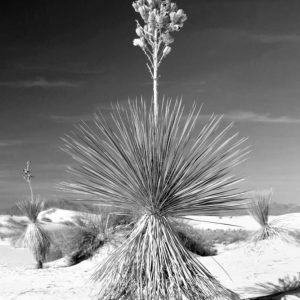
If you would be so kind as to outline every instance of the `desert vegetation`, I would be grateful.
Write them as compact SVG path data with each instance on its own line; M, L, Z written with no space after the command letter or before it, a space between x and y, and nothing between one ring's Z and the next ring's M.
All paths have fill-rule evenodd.
M18 206L21 212L27 217L29 221L27 225L25 226L25 230L19 238L24 247L29 248L32 252L37 262L37 268L42 268L51 244L50 236L38 220L38 215L43 209L43 201L38 197L34 197L32 188L31 181L33 177L30 167L30 162L28 161L24 170L23 171L23 178L27 181L30 191L30 198L26 200L18 202Z
M97 251L101 247L110 240L112 242L111 235L111 231L112 227L109 221L110 213L102 209L97 211L96 207L96 213L83 213L76 219L74 224L72 224L72 231L68 230L65 235L59 235L56 242L60 247L64 254L68 256L68 265L74 265L79 263L82 261L92 257Z
M253 288L254 291L267 294L266 296L251 298L253 300L268 300L285 299L290 295L291 295L296 298L300 298L300 273L297 275L292 277L288 276L284 278L278 280L278 283L274 284L275 283L263 283L258 285L257 287Z
M271 241L276 238L285 239L289 233L277 219L270 221L271 191L260 191L251 194L251 200L247 201L248 194L240 190L237 185L241 179L235 172L235 168L247 158L249 152L246 140L233 130L233 124L225 125L221 116L213 115L204 122L200 130L201 109L195 104L189 109L185 108L182 101L163 98L159 101L158 87L159 81L159 68L162 62L171 52L171 45L174 41L173 34L182 28L187 19L186 13L170 0L136 0L132 4L140 19L136 21L136 35L132 45L141 48L147 59L147 66L153 82L153 95L150 106L145 99L130 101L127 105L113 104L110 116L97 112L89 123L83 121L75 125L74 130L63 138L63 151L73 158L74 164L69 169L69 180L60 184L59 189L77 196L78 202L69 200L58 204L43 201L34 195L32 187L32 173L29 160L22 173L29 187L31 197L16 204L22 215L27 217L26 221L18 222L11 217L8 222L14 232L8 235L14 243L30 249L36 261L38 268L59 266L76 268L80 263L87 262L89 258L96 257L97 266L91 277L96 291L96 300L212 300L216 299L229 300L241 299L238 288L234 290L228 284L228 278L233 281L229 274L215 258L211 258L214 264L207 268L204 262L207 257L217 256L219 245L249 245L253 240L255 245L261 241ZM288 294L299 295L299 277L280 279L278 285L271 283L258 284L252 291L261 295L255 298L248 296L242 299L280 299ZM259 230L253 233L232 224L223 224L221 218L248 209L249 213L260 226ZM235 226L233 230L221 229L196 229L187 222L194 217L219 217L219 224ZM253 254L244 249L234 249L230 267L243 255L251 258ZM54 223L52 216L65 208L69 209L70 218ZM97 257L105 245L113 245L113 251L103 258ZM211 271L218 269L225 273L226 281ZM48 214L40 215L46 209ZM66 262L59 265L57 261Z
M290 232L284 227L280 218L277 218L271 221L269 219L270 211L272 200L272 190L264 190L262 191L257 191L252 193L252 198L249 204L249 213L256 221L260 225L260 229L253 234L252 240L255 242L266 240L274 238L287 238Z

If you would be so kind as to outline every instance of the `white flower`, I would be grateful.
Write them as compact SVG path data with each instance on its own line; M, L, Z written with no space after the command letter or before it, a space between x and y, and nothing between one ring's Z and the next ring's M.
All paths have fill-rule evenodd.
M144 36L143 35L143 32L141 28L139 27L137 27L136 30L136 34L140 37Z
M133 42L134 47L135 46L140 46L138 47L144 48L145 47L145 43L140 39L134 39Z
M176 14L178 18L178 23L179 21L182 25L183 27L183 23L187 20L187 16L182 9L179 9Z
M184 11L181 9L180 8L177 12L178 17L179 16L183 16L184 15Z
M143 7L139 7L138 10L140 14L142 17L143 19L145 15L145 8Z
M163 51L163 56L166 57L171 51L171 47L170 46L166 46Z
M176 15L176 13L175 12L171 12L170 15L170 19L172 23L174 19Z
M139 10L138 9L138 5L134 2L132 5L135 11L138 12Z
M162 39L165 45L168 45L174 42L174 38L167 32L168 33L162 34Z
M177 9L177 5L175 3L171 3L171 11L176 11Z

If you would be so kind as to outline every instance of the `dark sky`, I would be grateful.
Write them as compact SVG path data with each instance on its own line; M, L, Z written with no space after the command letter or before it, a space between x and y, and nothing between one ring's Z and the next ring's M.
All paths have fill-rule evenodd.
M11 1L0 5L0 207L8 206L28 194L28 189L20 173L27 160L31 160L35 177L33 184L35 192L45 198L59 198L63 195L53 188L55 184L66 178L65 167L73 161L58 148L62 145L60 138L71 130L74 122L89 118L97 108L109 113L110 103L142 96L149 100L151 96L151 82L145 64L146 60L141 50L131 45L135 35L135 20L138 16L131 6L132 1L119 0L111 1L91 0L61 1ZM203 115L214 113L224 114L226 122L235 121L235 130L248 137L252 150L249 160L239 170L247 180L241 187L253 189L273 188L275 201L300 203L300 0L180 0L175 3L187 13L188 18L182 30L174 35L175 41L172 51L161 67L160 96L182 97L187 108L195 101L203 105Z

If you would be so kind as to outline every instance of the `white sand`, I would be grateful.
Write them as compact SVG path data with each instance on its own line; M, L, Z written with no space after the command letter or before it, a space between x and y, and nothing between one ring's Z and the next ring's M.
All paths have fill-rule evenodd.
M282 279L288 276L292 278L300 272L300 245L289 243L279 240L261 241L255 245L252 243L245 243L234 249L226 251L215 257L209 257L199 258L200 262L204 264L210 272L218 278L222 284L243 296L243 298L259 295L264 295L264 292L256 293L251 289L257 289L260 283L272 283L278 285L278 279Z
M259 225L251 216L247 215L245 216L221 217L216 217L204 216L200 217L188 216L186 222L196 228L203 229L210 229L215 230L213 229L234 230L239 229L251 231L257 230L261 227ZM279 216L270 216L270 222L274 222L274 223L284 227L292 230L296 229L300 230L300 213L290 213L292 214L287 214Z
M5 249L3 245L0 248L0 256L6 254L6 261L0 261L0 276L1 280L0 289L0 300L7 300L13 299L24 300L52 300L56 299L63 300L86 300L91 299L96 292L95 287L90 280L90 278L96 267L112 250L104 246L97 256L92 259L83 262L75 266L62 268L47 268L38 270L34 268L34 261L30 253L25 249L19 249L17 251ZM18 266L15 265L18 261Z
M57 299L64 300L68 299L73 300L78 299L90 299L90 285L88 281L91 271L91 263L84 262L79 265L67 268L37 270L32 268L32 266L24 266L20 265L19 267L11 266L0 266L0 276L1 280L0 291L0 300L16 299L51 300Z
M41 220L44 218L50 219L53 223L72 222L73 222L77 219L75 218L81 215L81 213L79 212L61 209L52 208L50 209L49 209L40 213L39 215L39 219Z
M27 249L13 249L2 241L0 248L0 300L18 299L47 300L52 299L69 300L86 300L91 299L91 284L89 280L94 268L106 256L107 250L103 248L101 254L91 260L83 262L76 266L65 268L56 268L37 270L33 268L34 261ZM278 279L288 276L293 277L300 271L300 249L299 245L274 240L267 242L262 242L255 247L251 244L241 244L225 248L225 251L213 258L209 257L199 258L209 271L220 280L222 284L240 294L244 298L256 294L249 289L256 288L258 284L271 282L278 285ZM248 216L221 218L223 223L240 224L249 230L254 230L256 226ZM73 220L75 212L69 212L64 220L63 215L63 210L58 210L46 216L58 221ZM300 214L289 214L286 219L290 221L294 227L300 226ZM200 223L196 222L194 226L214 229L216 225L210 223ZM9 217L0 216L0 224L6 224ZM217 225L221 229L233 229L226 225ZM217 218L204 217L209 221L221 221ZM296 296L288 296L290 300ZM51 226L57 226L54 222Z

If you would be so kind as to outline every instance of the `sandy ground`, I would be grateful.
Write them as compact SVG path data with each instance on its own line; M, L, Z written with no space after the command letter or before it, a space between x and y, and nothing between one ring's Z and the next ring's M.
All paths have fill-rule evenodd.
M89 262L84 262L79 265L67 268L49 269L36 270L30 265L11 266L3 265L0 266L0 276L1 280L0 291L0 300L24 299L49 300L59 299L61 300L90 299L90 285L88 281L93 265Z
M96 295L96 288L91 281L90 278L97 266L112 250L104 247L97 256L72 267L36 269L34 259L27 249L15 249L2 242L0 245L0 276L1 280L0 289L0 300L11 300L15 299L22 300L52 300L56 299L63 300L87 300Z
M89 279L95 268L107 254L107 249L102 249L100 254L93 259L83 262L76 266L65 268L52 268L40 270L34 269L34 261L28 250L13 248L3 241L0 244L0 299L7 300L17 299L50 300L56 299L65 300L89 300L94 293ZM250 243L231 245L222 249L221 253L214 257L199 258L200 262L227 287L241 295L244 300L248 297L266 293L265 291L253 291L262 283L282 284L278 280L287 276L291 278L300 274L300 245L274 240L255 245ZM253 230L251 224L252 220L246 216L224 219L220 220L225 223L230 222L237 223L245 228ZM292 214L287 217L292 220L294 228L300 225L300 214ZM208 224L214 225L206 222L198 223L194 226L207 228ZM295 296L289 296L283 299L300 299ZM227 225L219 225L223 229L227 228ZM59 210L59 214L64 213ZM207 220L214 221L212 218Z
M284 285L279 280L287 277L291 280L295 277L299 278L300 270L300 245L292 243L287 243L280 240L269 240L271 241L261 242L255 245L250 243L241 244L214 257L205 257L199 259L201 263L205 265L210 272L224 285L239 294L244 298L268 294L266 290L259 289L260 284L274 284L281 288Z

